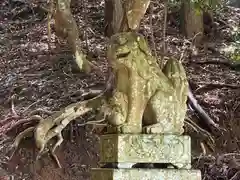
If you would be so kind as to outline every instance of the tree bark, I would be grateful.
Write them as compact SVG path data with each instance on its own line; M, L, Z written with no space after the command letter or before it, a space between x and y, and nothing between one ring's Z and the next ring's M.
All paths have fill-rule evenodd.
M192 38L194 37L195 44L199 44L202 39L204 30L203 21L203 13L201 10L197 12L194 7L194 4L189 0L184 0L182 1L181 14L181 28L182 32L186 37L187 38Z
M110 37L111 36L116 33L121 32L132 30L138 30L141 20L146 12L147 9L150 3L150 0L105 0L105 29L104 31L106 36Z
M116 33L119 32L122 27L121 27L123 23L124 12L122 0L105 0L105 19L104 17L105 23L105 29L104 31L106 36L110 37L111 35Z

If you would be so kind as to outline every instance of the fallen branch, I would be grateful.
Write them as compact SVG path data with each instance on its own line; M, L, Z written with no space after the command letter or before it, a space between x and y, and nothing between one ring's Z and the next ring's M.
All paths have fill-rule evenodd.
M203 151L203 154L206 155L206 149L204 145L206 143L207 146L213 151L215 146L215 142L211 134L210 133L199 126L189 118L186 118L184 122L187 125L193 129L197 134L201 136L201 138L200 136L201 141L200 145Z
M221 60L213 60L209 61L191 61L191 63L200 64L218 64L216 65L222 64L229 67L234 70L240 69L240 62L232 62L228 60L223 60L225 61Z
M198 82L198 84L201 84L205 86L206 87L207 86L211 86L215 88L224 88L224 87L236 89L240 89L240 85L236 85L221 83L214 83L202 82Z
M235 173L235 175L229 180L239 180L240 178L240 169L239 171Z
M215 123L205 111L198 103L196 99L195 99L191 90L189 86L189 88L188 99L189 103L193 110L194 109L200 117L210 128L213 127L216 129L220 130L220 129L219 125Z

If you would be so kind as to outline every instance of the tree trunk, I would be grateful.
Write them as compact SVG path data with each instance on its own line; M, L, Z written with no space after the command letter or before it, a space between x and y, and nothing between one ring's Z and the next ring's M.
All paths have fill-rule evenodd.
M120 31L123 31L124 27L123 26L124 23L126 26L126 22L123 22L125 17L124 16L124 10L122 0L105 0L105 31L104 31L106 36L110 37L112 35Z
M182 32L186 37L187 38L191 38L195 37L194 40L195 44L199 44L202 39L204 30L203 21L203 13L202 11L198 11L198 12L195 10L194 5L190 0L184 0L182 1L181 14L181 28Z
M120 32L132 30L138 30L141 20L146 12L147 9L150 3L150 0L105 0L105 35L109 37L114 34Z
M240 8L240 1L238 0L230 0L229 3L229 5L233 7Z

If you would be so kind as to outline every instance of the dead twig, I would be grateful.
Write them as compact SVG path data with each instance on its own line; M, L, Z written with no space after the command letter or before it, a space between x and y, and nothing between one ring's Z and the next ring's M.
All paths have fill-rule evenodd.
M89 121L85 123L78 124L78 126L92 125L97 125L95 126L99 125L106 126L107 124L100 123L105 121L105 118L103 118L103 119L95 121Z
M14 116L15 117L19 117L16 112L15 109L14 103L15 95L12 95L11 100L11 110Z
M226 59L227 60L212 60L208 61L210 60L204 61L191 61L191 63L200 64L215 64L219 65L222 64L231 68L232 69L236 69L240 67L240 63L238 62L232 62Z
M164 20L163 35L163 54L162 54L160 67L162 68L163 67L164 59L164 55L166 52L166 36L167 22L167 13L168 9L167 4L168 6L168 1L165 0L164 3Z
M168 6L168 1L165 1L164 4L164 21L163 36L164 41L163 46L163 51L165 55L166 52L166 36L167 24L167 20Z
M42 101L43 100L38 100L36 101L31 104L26 108L22 111L22 114L25 114L27 111L28 110L32 107L38 103Z
M200 142L200 144L204 157L206 154L206 150L205 146L203 142Z
M28 123L36 120L39 121L40 117L39 119L38 115L35 115L29 118L18 119L17 121L15 120L16 121L11 121L6 124L3 125L0 130L0 134L5 134L7 133L18 126L21 125L25 124L26 125Z
M218 165L222 163L223 159L230 156L231 157L239 156L240 158L240 153L226 153L228 154L224 154L220 156L217 158L217 162L216 162ZM240 168L240 165L239 166Z
M240 89L240 85L236 85L223 83L218 83L204 82L199 82L197 83L205 86L200 88L202 89L203 88L207 88L207 86L210 86L214 88L229 88L236 89Z
M240 171L239 171L236 173L235 174L230 180L239 180L240 178Z
M152 21L153 17L152 19L153 13L153 6L151 3L149 9L150 7L150 20L149 24L150 22L151 32L151 39L153 47L154 52L154 56L157 57L156 45L155 42L153 28L153 22Z
M87 29L89 28L84 28L83 31L84 31L85 39L85 44L87 51L86 55L87 54L89 54L90 48L89 50L88 38L88 34ZM86 10L87 12L86 1L83 1L83 12L84 10L83 14L85 22L88 22L87 15L87 14Z
M37 108L39 109L34 110L29 113L29 116L36 115L34 114L40 113L44 113L48 115L52 115L53 113L54 112L41 108Z
M186 118L184 122L185 123L189 126L202 137L200 137L202 140L200 144L201 147L203 151L203 154L206 155L206 149L204 145L204 143L205 141L207 145L212 151L214 150L215 142L215 141L210 133L205 130L199 126L189 118Z

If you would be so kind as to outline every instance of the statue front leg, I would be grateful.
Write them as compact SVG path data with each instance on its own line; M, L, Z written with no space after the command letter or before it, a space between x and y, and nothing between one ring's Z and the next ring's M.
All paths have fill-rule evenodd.
M145 94L145 87L146 83L145 80L144 80L133 72L131 73L134 73L130 77L129 79L131 83L130 82L131 85L129 89L128 96L128 111L127 118L126 122L122 128L123 133L127 133L131 134L142 133L142 119L144 110L146 105L147 99L146 95Z
M183 122L184 118L180 117L179 116L179 110L178 103L175 96L172 93L168 92L164 92L160 90L158 90L152 97L148 103L146 109L144 113L144 127L143 129L145 133L150 134L182 134L183 132Z
M124 133L122 134L129 133L127 134L141 133L142 131L142 117L146 102L144 95L144 89L140 79L136 76L130 76L128 80L130 81L129 86L126 90L126 92L124 93L116 90L116 91L111 99L110 98L109 104L111 111L108 121L109 123L112 127L118 133Z
M159 86L157 90L150 100L147 106L145 117L145 123L149 126L145 127L145 133L152 133L175 134L182 134L183 130L184 120L187 108L186 104L187 96L187 90L188 86L187 81L186 74L183 67L181 63L174 59L170 59L166 64L163 70L164 75L168 78L172 85L172 88L167 86L169 84L165 83L159 79ZM157 83L156 81L151 83Z

